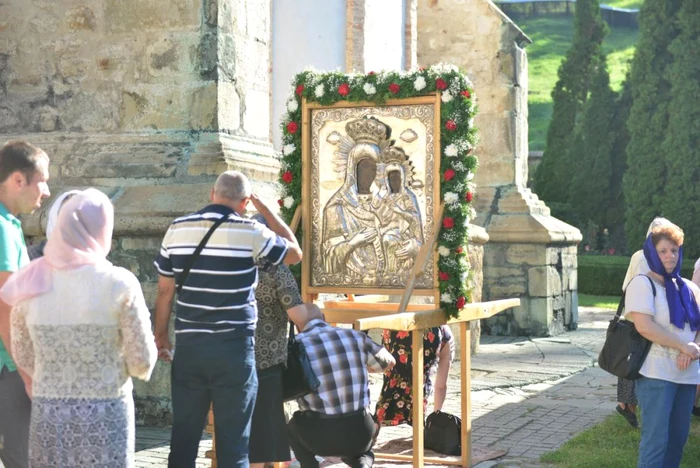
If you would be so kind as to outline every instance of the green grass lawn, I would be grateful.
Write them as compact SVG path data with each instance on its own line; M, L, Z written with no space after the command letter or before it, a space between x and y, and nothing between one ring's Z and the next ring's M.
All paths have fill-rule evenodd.
M603 0L599 3L618 8L637 9L641 8L643 0Z
M638 449L641 432L630 427L622 417L615 413L598 425L580 434L568 442L555 452L546 454L541 457L541 461L562 468L626 468L636 466L638 457ZM681 468L698 468L700 458L700 418L693 418L689 440L686 444Z
M557 18L539 17L521 20L517 24L534 42L527 47L529 70L529 150L540 151L544 149L547 129L551 116L552 109L551 92L557 80L557 72L561 62L571 45L573 30L573 18ZM611 76L611 84L617 91L623 81L637 41L638 31L625 28L612 29L604 44L605 51L608 55L608 66ZM616 0L614 6L621 4L640 4L629 0Z
M616 310L619 303L620 297L610 296L606 296L583 294L579 294L578 298L579 302L579 306L587 307L591 307L604 308Z

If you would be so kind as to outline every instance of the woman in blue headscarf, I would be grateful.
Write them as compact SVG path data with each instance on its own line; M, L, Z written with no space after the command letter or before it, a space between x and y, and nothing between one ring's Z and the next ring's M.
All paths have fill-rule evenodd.
M636 383L636 391L641 409L642 423L638 468L671 468L679 466L685 444L689 435L691 413L696 385L700 383L700 349L698 333L700 326L700 311L697 304L700 299L700 289L693 283L680 277L680 273L684 235L679 227L670 223L653 228L643 247L644 256L651 271L646 276L640 275L633 278L628 286L625 303L626 316L633 321L638 332L653 343L640 372L642 376ZM654 296L653 287L658 291Z

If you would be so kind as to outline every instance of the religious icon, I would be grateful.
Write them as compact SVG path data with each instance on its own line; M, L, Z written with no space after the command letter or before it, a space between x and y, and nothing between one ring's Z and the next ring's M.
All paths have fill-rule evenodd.
M432 226L437 181L433 177L434 162L434 114L432 105L361 107L337 109L314 109L311 113L311 247L312 253L310 287L382 288L398 289L404 287L415 260ZM415 286L426 289L433 287L433 265L430 261L429 272ZM397 134L402 136L398 141L391 138Z

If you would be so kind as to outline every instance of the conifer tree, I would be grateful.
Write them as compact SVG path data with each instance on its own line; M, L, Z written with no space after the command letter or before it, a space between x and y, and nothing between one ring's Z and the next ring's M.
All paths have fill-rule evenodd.
M680 32L670 45L670 51L673 57L668 73L671 89L670 112L666 137L662 149L665 159L667 173L664 198L662 204L663 214L683 228L685 232L685 253L690 255L694 259L700 255L700 5L697 0L683 0L678 16Z
M603 225L610 229L611 237L622 241L624 237L625 204L622 186L623 176L627 168L626 159L626 149L629 144L630 138L627 124L632 104L632 97L630 81L628 72L617 99L615 106L615 114L612 126L614 137L613 145L611 151L611 170L609 203L606 210ZM617 247L626 247L621 244Z
M577 0L574 20L574 34L572 46L558 70L558 80L552 93L553 105L553 113L547 133L545 149L541 163L538 167L534 180L534 188L539 197L547 202L568 202L571 163L568 157L568 152L575 138L575 127L577 118L582 111L587 97L592 76L597 67L597 60L600 56L601 44L608 30L600 15L599 0Z
M649 224L654 217L662 214L662 201L666 183L666 165L662 145L668 129L669 107L671 96L671 84L668 78L668 68L673 59L669 46L678 35L677 14L683 0L645 0L640 11L640 36L632 63L630 77L632 93L632 106L628 123L630 142L627 148L627 170L622 181L626 207L625 229L630 250L638 250L642 244Z
M581 221L594 223L601 228L606 220L606 207L610 204L612 193L611 181L612 177L612 151L615 138L614 129L615 111L617 95L610 87L610 80L604 56L598 58L599 65L591 83L590 96L586 104L581 122L577 129L575 141L570 150L571 174L569 181L569 199L572 210L578 214Z

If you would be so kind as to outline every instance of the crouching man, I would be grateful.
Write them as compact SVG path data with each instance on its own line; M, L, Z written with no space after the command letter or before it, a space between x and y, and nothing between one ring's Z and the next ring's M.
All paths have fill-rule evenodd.
M287 425L290 437L290 444L302 468L318 468L318 464L315 455L340 457L348 465L354 468L368 468L373 465L374 456L371 450L377 431L377 426L369 410L370 400L368 372L382 372L394 366L395 360L385 348L375 343L365 334L353 330L333 327L326 323L320 309L314 305L307 305L307 315L297 339L304 345L314 371L320 382L318 390L298 400L299 408Z

